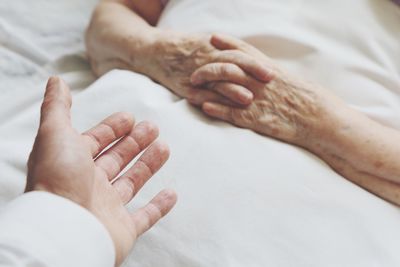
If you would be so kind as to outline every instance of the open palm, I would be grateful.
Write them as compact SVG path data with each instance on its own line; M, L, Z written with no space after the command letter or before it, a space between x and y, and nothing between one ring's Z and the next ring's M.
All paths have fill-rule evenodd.
M143 185L149 179L158 171L168 158L169 154L168 146L160 141L154 142L158 135L158 128L149 122L143 122L135 125L133 117L126 113L116 113L107 118L93 128L82 134L72 128L70 116L71 97L67 85L61 80L57 78L51 78L48 84L44 101L42 107L40 126L28 164L28 179L26 191L39 190L49 191L69 199L84 207L94 214L107 228L116 246L117 264L120 264L129 252L138 236L145 232L170 210L176 202L176 194L170 190L165 190L159 193L149 204L133 213L128 212L124 205L130 201ZM119 176L120 172L139 154L144 152L131 168Z

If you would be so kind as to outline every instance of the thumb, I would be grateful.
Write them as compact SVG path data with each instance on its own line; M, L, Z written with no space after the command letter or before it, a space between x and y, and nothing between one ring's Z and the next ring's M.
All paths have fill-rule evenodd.
M47 124L47 123L53 127L69 125L71 124L70 114L70 110L72 102L71 96L69 88L63 80L58 77L50 77L47 84L43 102L41 108L41 114L40 125Z

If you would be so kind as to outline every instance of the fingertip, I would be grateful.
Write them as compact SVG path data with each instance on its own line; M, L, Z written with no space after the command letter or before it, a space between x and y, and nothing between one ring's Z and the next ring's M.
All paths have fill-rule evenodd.
M202 109L205 113L209 115L213 115L213 112L215 108L215 104L211 102L205 102L204 104L203 102Z
M264 67L262 68L261 69L261 70L260 74L261 72L260 78L265 82L269 82L274 79L275 79L276 76L275 75L273 71L268 67Z
M204 102L202 105L202 110L206 111L207 110L209 109L211 103L209 102Z
M239 94L239 98L240 102L239 104L248 105L250 105L252 102L254 98L254 96L252 92L245 90L247 91L244 91Z
M170 154L170 150L169 146L165 141L161 140L158 140L152 145L156 147L154 147L157 151L157 155L159 155L161 165L159 168L169 159Z
M223 50L229 48L224 40L224 35L219 33L213 33L211 37L210 43L216 48L219 49Z
M57 76L50 76L47 83L46 88L46 90L62 89L63 91L68 92L69 92L69 88L67 84L66 84L64 80Z
M62 83L61 79L57 76L52 76L48 79L45 92L45 97L51 95L49 94L54 95L60 92L59 91L61 88L62 90Z
M218 33L212 33L210 41L213 46L218 45L220 38Z
M152 139L156 139L159 135L159 130L158 126L154 123L149 121L141 121L135 126L135 130L136 132L140 132L144 135L150 136Z
M176 191L168 188L163 190L156 196L157 200L154 202L157 202L157 206L158 206L161 212L162 216L166 215L175 205L177 203L178 197Z
M134 126L135 122L135 120L134 116L130 113L128 112L122 111L120 112L115 113L111 116L114 117L115 115L115 118L119 120L120 124L120 125L124 125L127 127L125 128L130 128Z
M169 202L173 204L175 204L177 202L178 196L175 190L170 188L167 188L161 191L164 196L164 200L165 199Z
M60 78L57 76L50 76L47 82L46 89L50 89L52 88L59 83Z
M70 122L70 109L72 104L72 100L69 88L58 76L52 76L48 79L47 83L44 96L41 107L41 124L48 119L52 119L53 123L57 122L57 124L66 122Z
M211 33L211 39L213 40L214 39L218 39L220 34L221 33L216 32L212 32L214 33Z

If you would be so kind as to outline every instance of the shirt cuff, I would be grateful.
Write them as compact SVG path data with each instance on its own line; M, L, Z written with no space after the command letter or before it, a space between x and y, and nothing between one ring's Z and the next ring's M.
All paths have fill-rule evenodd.
M115 248L112 240L105 226L93 215L87 210L75 203L65 198L50 193L37 191L24 194L6 205L0 212L0 244L20 250L21 250L42 262L47 266L67 267L76 266L83 266L110 267L115 265Z

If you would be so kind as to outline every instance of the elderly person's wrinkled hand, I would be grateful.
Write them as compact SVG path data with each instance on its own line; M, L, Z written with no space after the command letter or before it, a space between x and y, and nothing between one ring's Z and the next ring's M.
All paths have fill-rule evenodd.
M253 92L247 88L248 84L256 84L262 86L269 82L272 77L267 67L263 65L262 61L250 55L239 50L219 50L211 44L209 35L197 34L185 34L162 32L154 46L150 48L153 51L149 66L151 75L159 82L177 94L187 99L191 104L200 105L206 101L212 101L222 103L235 103L241 105L246 105L250 104L253 98ZM248 83L233 83L229 81L221 82L202 88L206 91L194 86L190 78L193 72L200 67L212 63L218 65L222 75L231 70L241 72Z
M156 1L143 1L106 0L99 3L94 12L86 34L86 43L88 59L95 74L100 76L113 69L122 69L131 70L145 75L165 86L179 96L185 98L194 105L200 105L207 101L244 105L250 104L253 98L253 92L241 84L226 82L213 85L209 84L205 87L197 87L192 85L190 78L191 74L198 68L209 63L219 63L222 70L229 70L233 68L246 74L249 80L263 84L271 81L271 76L267 69L259 59L239 50L221 51L210 43L211 35L202 33L183 33L154 27L155 21L160 15L160 3Z
M214 84L229 82L242 85L252 91L254 98L251 104L245 107L241 107L213 102L207 102L202 105L203 111L210 116L230 122L238 126L251 129L260 133L291 143L304 146L311 134L314 134L323 130L324 124L329 123L328 110L333 110L341 105L339 100L327 91L314 84L308 83L294 77L281 69L269 58L247 43L228 36L214 35L211 42L216 48L226 51L241 51L246 54L263 61L263 65L268 67L273 79L270 83L262 84L249 80L247 75L241 70L235 68L220 70L224 67L214 63L206 64L195 71L190 78L195 86L205 86L209 83Z

